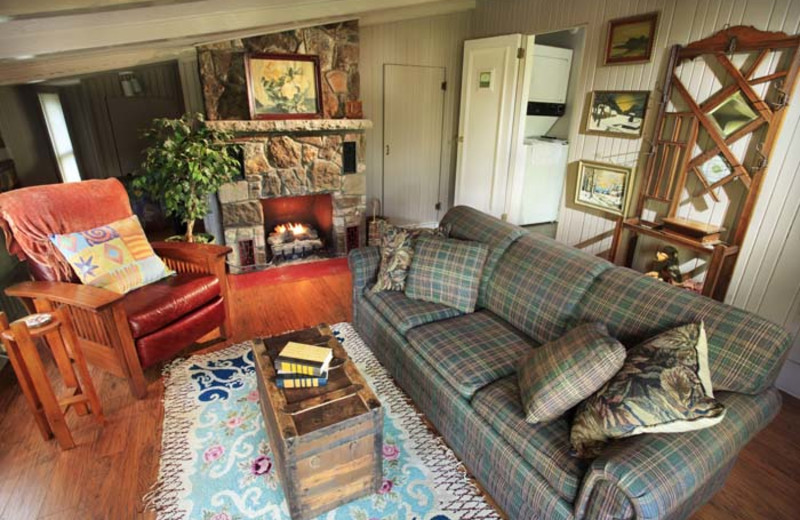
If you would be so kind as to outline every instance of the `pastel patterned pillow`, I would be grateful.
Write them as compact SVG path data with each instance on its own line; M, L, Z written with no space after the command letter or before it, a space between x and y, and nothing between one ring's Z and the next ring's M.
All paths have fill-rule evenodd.
M174 274L154 252L145 235L136 215L106 225L85 231L59 235L51 235L50 240L64 257L84 284L102 288L121 294L125 293Z
M489 250L483 243L432 237L422 237L416 242L413 262L410 267L405 293L409 298L447 305L465 313L473 312L476 305L481 277Z
M600 323L585 323L570 330L562 336L531 351L518 365L517 375L527 422L534 424L556 419L596 392L618 372L624 363L626 355L625 347L617 340L609 336L606 326Z
M408 273L414 254L414 244L417 238L428 235L433 235L446 237L449 233L448 229L410 228L397 227L383 221L379 223L381 236L381 261L376 282L370 291L374 293L386 290L399 291L404 291Z
M725 407L714 399L709 370L706 336L702 322L674 328L644 342L628 351L624 366L602 389L581 404L574 418L571 433L572 446L579 457L596 457L609 439L622 438L645 433L683 432L709 427L720 422L725 414Z

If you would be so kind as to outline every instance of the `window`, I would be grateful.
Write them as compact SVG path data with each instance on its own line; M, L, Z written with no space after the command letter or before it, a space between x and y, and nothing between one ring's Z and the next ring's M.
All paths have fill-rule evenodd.
M81 178L72 143L69 134L61 102L58 94L41 92L38 96L61 175L63 182L80 182Z

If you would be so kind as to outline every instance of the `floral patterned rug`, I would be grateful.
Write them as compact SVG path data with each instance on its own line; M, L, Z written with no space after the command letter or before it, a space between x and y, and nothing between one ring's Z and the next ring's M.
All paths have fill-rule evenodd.
M244 520L249 519L290 519L288 509L274 464L259 407L252 353L248 342L213 353L177 360L165 368L164 421L159 479L144 500L160 519ZM383 482L379 492L323 514L319 518L329 520L417 520L498 519L496 512L469 481L452 451L426 427L421 417L348 323L332 326L334 333L380 399L384 407Z

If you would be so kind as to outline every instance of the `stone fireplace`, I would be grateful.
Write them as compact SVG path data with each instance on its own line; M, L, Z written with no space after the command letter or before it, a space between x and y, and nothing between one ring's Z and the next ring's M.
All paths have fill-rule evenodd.
M276 257L292 260L286 252L302 259L308 256L342 256L359 241L366 204L365 163L365 132L372 124L364 119L345 119L348 103L358 101L360 94L358 63L359 53L358 21L343 22L221 42L198 47L198 58L208 125L232 133L234 142L242 146L243 158L243 175L241 179L225 185L219 190L225 243L234 250L228 259L232 273L244 272L275 264ZM318 56L320 64L322 119L249 120L244 64L247 53L308 54ZM275 226L289 223L313 227L317 235L299 233L299 244L291 233L276 234ZM281 240L278 256L270 243L270 234L272 243ZM280 222L276 222L274 212L280 213Z
M348 252L348 233L360 236L366 205L364 150L364 131L372 125L369 121L340 119L336 120L313 120L259 121L209 121L209 126L231 132L243 151L243 178L222 186L217 194L221 204L225 243L233 249L228 261L234 274L284 263L281 257L277 263L267 239L279 224L298 223L314 227L324 245L318 256L341 256ZM355 143L355 172L345 174L343 155L344 143Z

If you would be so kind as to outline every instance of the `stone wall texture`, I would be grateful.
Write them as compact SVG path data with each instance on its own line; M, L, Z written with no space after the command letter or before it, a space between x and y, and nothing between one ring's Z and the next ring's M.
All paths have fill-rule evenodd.
M345 118L345 102L358 100L360 96L359 57L359 41L358 20L306 28L212 44L198 47L198 56L207 120L242 120L249 119L248 101L244 62L246 53L278 53L318 55L320 63L323 117L328 119Z
M353 133L290 134L252 135L236 138L243 150L243 179L222 185L218 193L222 211L225 243L233 248L228 262L234 267L240 266L237 243L242 240L254 240L255 259L257 264L264 264L267 260L262 199L290 196L330 193L333 200L333 230L336 244L331 244L334 254L345 254L346 227L361 225L366 211L365 146L365 135L363 131ZM346 141L356 141L357 157L357 173L344 175L341 144Z

